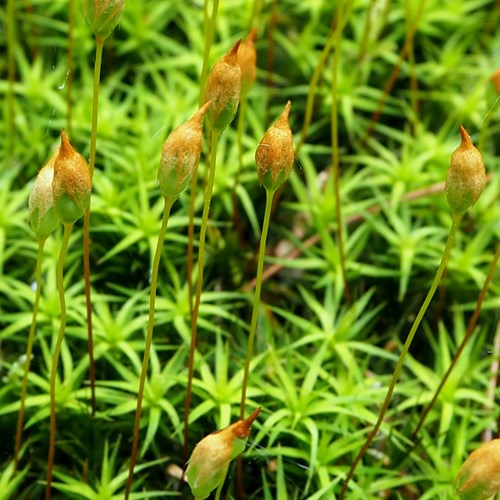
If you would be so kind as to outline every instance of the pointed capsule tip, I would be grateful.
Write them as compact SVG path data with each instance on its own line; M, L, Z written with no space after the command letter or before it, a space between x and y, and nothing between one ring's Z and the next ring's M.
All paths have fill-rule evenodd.
M249 34L248 35L245 41L248 42L248 41L253 43L256 41L257 35L257 28L253 28Z
M241 43L241 39L239 39L231 48L228 52L225 57L226 62L230 64L235 65L237 64L237 55L239 47Z
M213 101L213 99L204 103L196 112L192 117L190 120L192 123L196 123L201 125L202 122L204 117Z
M238 39L230 50L229 53L234 54L236 54L240 45L242 40L240 39Z
M259 407L251 413L246 419L239 420L230 426L231 429L234 436L240 439L245 439L249 436L252 425L261 411L261 407Z
M289 115L291 108L291 102L292 101L288 100L282 113L278 119L277 122L278 126L281 126L285 124L288 125L288 121Z
M262 408L261 407L257 407L245 420L245 421L249 427L250 426L251 426L258 416Z
M197 112L197 114L199 114L202 116L204 116L208 110L210 106L213 102L213 99L210 99L201 106Z
M471 140L469 135L464 126L460 124L459 128L460 136L461 134L462 144L468 143L471 143Z
M61 145L59 149L60 154L64 157L66 155L70 153L73 149L70 142L69 142L65 129L61 129Z

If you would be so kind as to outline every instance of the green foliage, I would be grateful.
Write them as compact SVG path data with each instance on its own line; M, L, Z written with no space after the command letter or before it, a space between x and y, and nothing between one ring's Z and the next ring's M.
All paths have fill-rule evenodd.
M191 449L205 435L237 419L252 306L252 288L265 199L253 160L260 138L291 99L290 126L301 148L287 184L277 193L269 233L263 285L248 388L248 408L263 406L243 454L244 480L249 499L334 499L354 458L376 420L404 337L435 274L451 219L442 188L451 154L460 142L458 126L464 124L483 156L487 177L484 194L464 216L449 259L444 280L415 339L382 428L350 483L348 498L453 498L453 481L466 456L481 443L483 432L497 432L499 390L491 385L500 303L500 282L496 269L474 334L414 444L408 439L426 403L430 401L464 334L500 238L499 100L489 79L499 62L498 11L493 0L427 0L419 20L416 1L355 0L349 3L339 51L338 81L340 192L344 221L337 220L331 164L332 51L319 77L308 135L301 134L311 79L331 34L338 1L256 2L235 0L221 3L210 60L210 67L257 25L257 81L247 95L243 137L243 165L236 192L243 239L238 239L233 223L232 189L239 162L235 124L221 134L207 236L190 420ZM64 266L68 318L56 387L58 428L52 498L123 499L147 322L149 285L163 202L156 178L162 145L167 135L198 109L204 39L203 10L199 2L126 1L121 21L106 41L103 62L90 226L97 411L91 415L81 241L81 222L77 222ZM68 23L67 1L14 0L16 20L13 157L8 157L7 122L8 71L6 58L0 58L0 302L0 500L39 498L44 490L49 422L49 383L51 359L60 316L54 269L63 234L58 228L46 242L42 267L43 286L29 380L21 464L16 474L11 460L26 346L34 299L33 280L38 243L29 225L28 199L36 174L47 161L66 123L66 54ZM188 497L187 485L182 480L182 432L191 316L186 273L186 258L189 193L182 193L172 210L160 266L153 344L145 389L138 463L131 498ZM76 15L71 143L85 158L89 157L94 39L79 6ZM412 46L401 62L398 77L370 134L366 135L413 21L417 23ZM195 201L195 242L199 231L209 147L205 136ZM353 301L345 302L336 231L343 224L347 275ZM235 470L231 465L222 498L235 496ZM7 53L6 33L0 28L0 51ZM0 27L7 24L6 6L0 5Z

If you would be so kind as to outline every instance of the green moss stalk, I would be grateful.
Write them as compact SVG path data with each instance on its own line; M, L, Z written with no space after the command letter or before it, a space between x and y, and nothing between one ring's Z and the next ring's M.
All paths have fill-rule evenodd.
M7 21L6 25L7 37L7 56L8 78L6 102L7 110L7 140L6 149L8 158L11 160L14 154L15 136L15 127L14 118L15 114L14 99L15 62L14 54L16 43L16 36L15 32L16 28L15 4L14 0L7 0Z
M58 363L65 331L67 316L64 286L64 262L73 223L66 223L64 226L64 234L59 256L57 267L57 284L60 306L60 326L54 349L50 377L50 419L49 442L49 449L47 463L47 479L45 493L45 500L51 499L51 485L53 472L55 451L56 421L56 387Z
M199 242L198 269L196 293L195 300L191 316L191 336L188 363L188 378L186 392L183 435L184 439L183 457L185 463L188 456L189 431L188 426L191 403L194 368L194 359L197 341L197 326L203 281L205 241L210 206L215 176L217 157L217 147L220 135L233 120L237 112L241 91L241 70L238 64L237 55L240 43L239 39L228 52L228 53L216 62L209 75L205 95L205 100L208 104L207 115L211 133L210 150L210 161L208 165L208 177L206 185L204 205L201 224Z
M165 236L171 209L175 199L169 199L165 198L163 216L154 257L151 277L148 321L147 328L141 373L137 398L137 405L134 423L132 443L132 449L129 467L129 473L126 486L125 499L128 499L130 494L133 480L134 469L136 462L138 450L143 397L151 347L153 339L154 316L157 286L158 280L158 272Z
M475 309L467 327L465 335L456 352L452 359L449 367L443 377L431 400L425 408L421 415L418 423L410 438L411 441L415 441L430 411L436 402L453 369L456 365L458 360L473 334L482 306L485 297L487 292L500 256L500 245L498 245L478 298Z
M211 137L211 156L209 166L209 175L205 191L205 198L200 230L198 256L198 270L195 299L191 316L191 328L190 347L188 361L188 380L187 380L183 431L184 445L183 452L184 462L187 461L189 446L189 416L191 404L192 392L192 385L194 373L194 359L197 342L197 322L201 300L202 285L203 277L206 232L208 223L208 218L215 176L217 144L221 133L213 130Z
M260 184L264 186L266 193L266 204L260 243L250 328L246 352L240 404L240 418L244 418L247 396L247 391L249 383L250 367L257 328L260 305L260 299L266 244L274 197L276 192L288 178L291 172L295 157L293 145L293 136L289 126L288 120L292 102L288 101L281 115L273 126L268 129L260 142L255 155L258 176ZM239 457L237 467L237 493L239 498L244 496L242 461Z
M66 326L66 307L64 289L64 261L72 228L75 222L87 211L90 202L91 184L91 178L87 163L81 155L74 150L63 131L61 135L61 145L54 161L52 187L53 205L59 218L64 225L64 234L57 266L57 283L60 305L60 327L54 350L50 378L50 419L49 448L47 464L47 480L45 494L46 500L51 498L51 485L55 451L56 419L56 388L57 368Z
M482 126L480 132L478 143L478 148L481 152L483 149L484 143L487 137L490 132L490 123L500 102L500 68L497 68L492 74L490 78L491 82L496 94L496 97L487 112L483 120Z
M93 89L91 128L89 163L89 168L92 179L93 178L96 156L97 126L98 122L99 96L100 90L100 76L102 64L103 48L105 39L99 36L96 36L96 48L94 66Z
M87 336L89 359L89 373L91 393L91 397L92 415L95 415L96 408L95 385L95 367L93 343L93 332L92 309L90 270L90 204L88 209L84 216L83 241L83 256L84 278L86 304L87 324ZM100 82L100 75L104 42L102 37L96 35L96 53L94 65L94 73L91 134L89 164L90 175L92 180L95 166L98 113L98 109Z
M238 169L233 182L232 193L233 220L240 242L244 245L244 240L239 215L237 193L237 189L243 166L243 139L246 107L247 103L247 96L255 81L256 75L256 57L255 40L258 32L254 28L240 45L238 51L238 63L241 69L242 79L240 102L238 115L237 132L238 160Z
M377 420L372 430L368 436L363 446L352 463L346 479L339 495L339 499L344 498L350 479L352 479L355 469L368 449L380 428L390 403L392 396L406 357L414 337L421 322L438 286L447 263L458 227L460 216L455 216L453 219L446 244L439 267L432 283L429 291L413 323L402 350L391 379L388 390Z
M164 208L161 226L152 265L147 330L137 399L132 442L132 449L126 486L125 498L128 499L132 488L134 470L137 459L143 398L151 348L153 340L156 294L157 290L159 265L171 209L174 203L187 186L198 164L202 146L202 123L204 116L208 109L210 103L207 103L188 121L173 131L165 142L162 152L158 174L158 180L164 199Z
M219 6L219 0L213 0L212 8L212 12L210 16L208 14L208 0L205 0L204 5L204 24L205 28L204 33L205 33L204 46L203 63L200 78L200 94L199 105L201 106L205 99L205 94L209 70L209 62L211 47L212 46Z
M83 15L95 35L96 51L94 66L92 115L89 165L90 175L92 180L95 166L98 114L98 107L100 87L100 76L104 42L110 35L120 20L126 0L83 0ZM95 387L95 368L93 342L92 308L90 274L90 204L84 216L83 244L84 248L83 257L85 291L86 303L88 348L89 358L89 373L91 392L92 415L95 415L96 408Z
M32 315L32 321L30 327L25 357L26 357L22 382L20 401L20 408L17 421L16 430L14 458L14 467L17 472L19 464L20 452L22 444L22 433L24 424L25 406L25 402L27 394L29 372L33 346L34 342L36 327L36 322L38 313L41 294L42 280L42 263L43 251L45 240L39 241L37 256L35 276L36 285L36 289Z
M344 18L344 6L342 1L339 1L337 7L337 27L335 31L335 49L333 61L333 67L331 93L332 98L331 115L332 162L337 224L337 234L339 259L344 285L344 295L347 303L350 303L351 299L349 285L347 277L344 237L344 222L342 214L342 201L340 191L340 172L338 128L338 71L340 59L340 53L342 37L342 29L345 23ZM346 11L349 7L349 4L347 4Z
M210 50L212 45L218 11L219 0L214 0L212 8L212 13L209 17L208 10L208 6L209 0L205 0L204 5L204 30L205 34L203 64L200 76L200 88L199 105L201 106L205 101L205 92L208 74ZM187 280L189 300L189 304L192 312L193 283L192 275L194 256L194 222L195 202L197 190L198 173L197 169L193 174L191 182L191 186L189 206L188 241L186 267ZM187 456L183 457L186 461Z
M316 92L320 78L325 68L327 59L336 40L336 30L332 28L326 43L318 60L317 64L310 80L307 98L303 124L299 141L296 148L296 153L298 157L302 146L306 140L312 119L314 105Z
M42 266L43 250L46 240L59 224L59 219L54 206L52 185L54 174L54 163L59 154L59 149L57 149L47 163L40 171L35 181L29 200L29 220L38 241L38 249L35 275L36 289L31 322L28 338L24 371L22 382L19 411L16 429L14 460L14 471L18 469L22 439L22 433L24 425L25 403L27 392L31 359L42 287Z
M69 0L68 27L67 52L67 69L66 90L67 112L67 131L69 136L72 137L73 128L72 125L72 108L73 74L74 52L74 35L75 13L75 0Z
M273 200L275 192L266 188L266 203L259 249L257 269L251 320L245 361L241 395L240 410L240 415L241 419L245 412L246 400L250 369L250 365L253 354L253 349L256 333L260 304L261 287L265 253Z
M451 156L451 162L448 170L445 187L446 195L452 218L452 222L448 237L438 269L427 295L413 323L402 350L391 379L387 393L375 425L369 434L363 446L354 459L339 495L339 499L343 499L357 466L373 441L381 426L388 408L405 359L414 337L438 286L448 261L453 243L462 217L466 210L476 202L482 192L485 182L485 170L481 155L473 145L468 134L462 126L460 126L461 143Z
M281 115L276 122L264 135L258 146L255 156L259 181L266 191L266 203L258 257L257 271L250 328L245 361L240 404L240 418L244 417L251 361L253 354L253 347L255 339L260 305L260 299L265 252L274 195L289 176L294 162L293 136L288 123L291 104L289 100Z

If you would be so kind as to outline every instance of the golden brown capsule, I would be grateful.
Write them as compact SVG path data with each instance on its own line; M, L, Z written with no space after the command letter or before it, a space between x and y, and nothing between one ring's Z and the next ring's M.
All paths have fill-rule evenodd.
M450 210L453 215L462 215L469 208L474 205L480 196L485 186L485 168L481 154L473 145L469 135L463 126L460 126L461 143L452 154L450 166L447 175L445 186L445 191Z
M274 191L288 178L292 169L294 161L293 136L288 121L289 114L292 102L288 101L281 115L273 126L268 129L264 135L256 151L255 157L260 185L263 184L266 189Z
M242 94L246 94L250 89L254 83L256 78L256 60L257 56L255 46L255 42L257 34L257 30L253 29L246 38L239 46L237 55L238 61L241 71L241 90Z
M231 461L243 452L253 423L261 410L260 406L246 419L240 420L221 430L210 434L197 443L193 451L186 470L186 478L196 500L202 500L208 497L213 490L219 486L224 479L228 468Z
M238 40L229 51L226 55L216 62L209 75L207 85L205 97L205 102L211 102L208 112L208 118L213 131L221 132L231 123L236 114L239 103L241 88L241 70L239 66L237 57L240 40Z
M202 122L210 103L206 103L187 121L175 129L168 137L163 146L159 169L158 170L158 180L163 196L169 199L176 199L187 186L198 164L202 147Z
M470 454L458 472L455 482L455 490L462 500L485 500L491 497L500 491L500 439L495 439L482 445Z
M125 0L83 0L83 11L84 17L96 36L103 38L107 38L111 33L119 22L124 6Z
M52 183L54 205L60 218L63 223L73 223L84 214L88 208L90 203L91 189L92 182L88 166L86 160L71 146L63 129L61 133L61 143L58 154L54 162L54 175Z

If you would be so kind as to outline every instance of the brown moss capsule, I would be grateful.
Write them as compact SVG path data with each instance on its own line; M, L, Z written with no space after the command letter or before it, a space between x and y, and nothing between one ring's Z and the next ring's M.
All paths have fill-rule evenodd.
M54 206L52 184L54 173L54 163L59 151L57 148L46 165L42 168L38 174L29 197L29 220L37 238L42 241L48 238L60 222Z
M476 450L472 452L463 464L458 473L455 482L455 487L456 493L463 500L484 500L491 497L500 491L500 439L495 439L482 445Z
M163 146L158 175L158 180L163 196L168 199L176 199L186 188L199 161L202 147L202 124L203 118L210 104L206 103L187 121L175 129L168 137Z
M256 78L256 57L255 42L257 34L257 30L253 29L246 38L239 46L237 54L238 63L241 70L241 91L242 95L246 94L250 89L254 83Z
M461 143L453 153L445 184L445 192L451 213L455 216L461 215L477 201L483 190L485 185L485 169L481 154L474 146L467 132L463 126L460 126Z
M104 39L109 36L119 22L124 6L125 0L83 0L83 13L85 18L95 35Z
M211 102L208 112L208 118L211 126L214 131L221 132L231 123L236 114L239 103L241 88L241 70L238 64L237 55L240 41L239 39L226 55L216 62L209 75L206 89L205 102Z
M64 131L61 131L61 144L58 155L54 162L54 176L52 184L54 203L57 212L60 218L63 223L73 223L85 213L89 206L91 191L91 179L87 163L84 159L70 144Z
M246 419L240 420L221 430L208 435L199 442L194 449L188 463L186 471L186 478L196 500L201 500L207 498L213 490L219 486L224 479L231 460L243 452L253 423L261 410L260 406Z
M269 190L274 191L288 178L292 169L294 161L293 136L288 123L289 114L292 102L288 101L283 112L274 125L268 129L261 141L256 151L255 158L258 174L260 184Z

